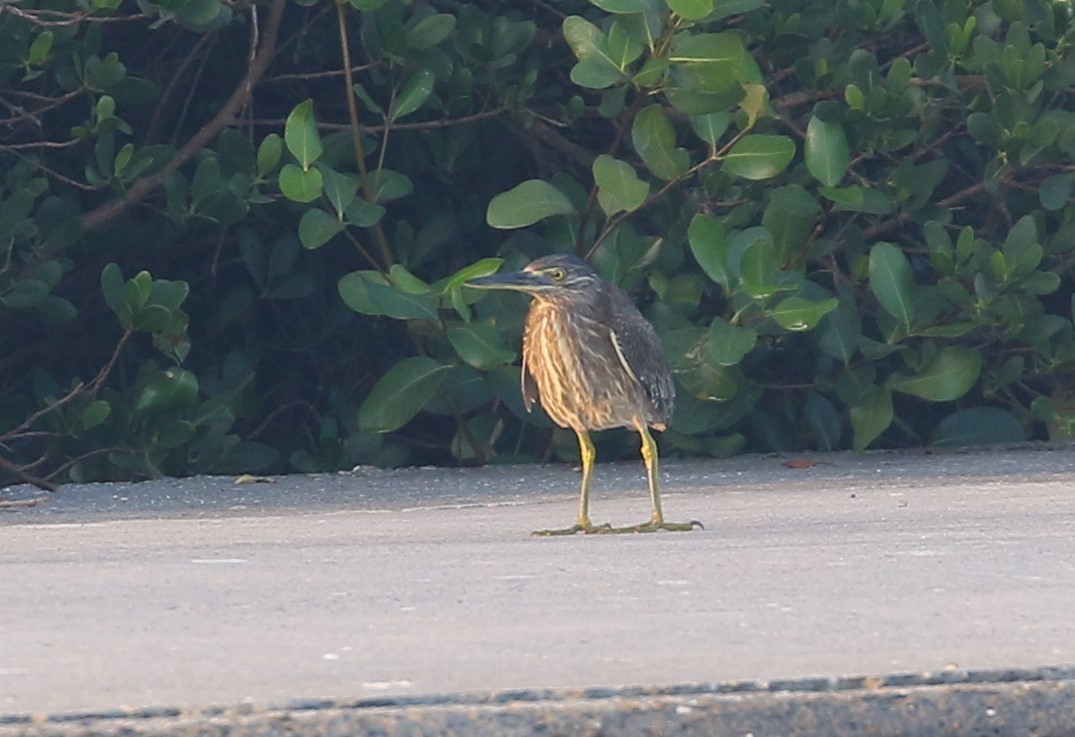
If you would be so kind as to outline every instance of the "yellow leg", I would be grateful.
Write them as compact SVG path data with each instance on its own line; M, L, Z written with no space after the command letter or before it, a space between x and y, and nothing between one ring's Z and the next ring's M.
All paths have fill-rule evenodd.
M590 483L596 452L587 432L580 430L576 430L582 463L582 476L579 511L576 524L569 528L534 531L534 535L544 536L565 535L571 535L579 532L590 533L605 531L611 529L609 525L594 526L589 516L589 501Z
M659 461L656 443L648 429L644 424L637 428L641 438L641 454L645 464L652 508L652 515L650 521L637 525L620 528L612 528L597 530L601 532L624 533L629 532L650 532L658 530L681 531L689 531L696 527L703 528L702 523L696 520L684 523L665 522L661 505L658 484L658 473Z

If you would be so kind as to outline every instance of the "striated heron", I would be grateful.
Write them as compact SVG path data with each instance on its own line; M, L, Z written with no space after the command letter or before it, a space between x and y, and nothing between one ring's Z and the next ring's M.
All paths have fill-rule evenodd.
M674 385L658 336L624 291L603 279L588 263L574 256L554 255L537 259L518 272L477 278L466 282L470 287L522 291L533 298L526 319L523 339L522 392L528 412L538 397L547 414L558 425L576 431L582 463L580 511L576 522L571 528L536 531L540 535L564 535L578 533L652 532L657 530L688 531L701 522L671 523L664 520L658 488L658 451L649 428L664 430L673 413ZM607 524L593 525L589 515L589 496L591 475L596 453L588 432L621 427L639 432L653 512L649 521L620 529Z

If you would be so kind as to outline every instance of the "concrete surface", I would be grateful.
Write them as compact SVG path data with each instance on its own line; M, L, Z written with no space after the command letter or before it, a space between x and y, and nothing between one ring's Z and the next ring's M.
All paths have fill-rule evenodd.
M316 733L355 733L353 718L386 719L401 712L435 714L437 729L399 734L451 733L451 709L462 710L465 734L484 734L464 717L486 710L545 719L544 734L616 732L605 719L667 715L683 734L715 734L710 718L745 713L757 725L761 709L808 714L812 703L861 725L866 710L906 708L965 726L979 722L945 719L945 710L991 703L1005 706L984 722L991 734L1026 733L1018 720L1045 709L1072 731L1046 730L1046 714L1039 713L1035 734L1075 734L1075 450L996 449L948 454L817 454L813 467L788 468L782 456L665 463L665 511L670 520L702 519L704 532L546 539L529 537L529 530L573 521L578 475L568 466L493 467L473 470L421 469L276 479L273 483L239 484L224 478L68 486L39 505L0 508L0 731L58 735L78 723L83 734L128 733L122 716L135 716L146 735L187 721L238 735L279 731L281 718L301 733L304 719ZM603 464L596 471L593 517L619 524L642 521L649 511L640 464ZM0 503L33 500L38 491L19 487L0 490ZM507 700L457 696L509 692ZM644 719L630 729L653 729Z

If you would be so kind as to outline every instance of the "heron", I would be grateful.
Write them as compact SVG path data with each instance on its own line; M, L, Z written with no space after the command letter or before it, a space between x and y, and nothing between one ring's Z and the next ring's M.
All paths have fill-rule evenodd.
M565 529L538 530L535 535L558 535L669 531L686 531L703 527L699 521L669 522L664 519L659 490L657 445L649 429L665 430L673 413L675 391L672 374L655 330L624 291L601 277L589 263L573 255L552 255L536 259L517 272L474 278L465 283L472 288L520 291L532 298L526 319L523 337L521 388L527 412L539 401L550 418L559 426L573 430L577 436L582 464L579 512L575 524ZM591 477L596 454L589 432L621 427L635 430L640 437L652 509L650 520L622 528L592 522L589 511Z

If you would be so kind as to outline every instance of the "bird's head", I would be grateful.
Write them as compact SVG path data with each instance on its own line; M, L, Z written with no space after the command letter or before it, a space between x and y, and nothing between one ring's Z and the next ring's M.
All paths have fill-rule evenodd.
M466 286L482 289L497 289L519 291L539 298L556 299L569 299L576 296L590 295L603 284L603 280L588 263L572 255L552 255L536 259L524 267L521 271L476 278L466 282Z

